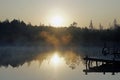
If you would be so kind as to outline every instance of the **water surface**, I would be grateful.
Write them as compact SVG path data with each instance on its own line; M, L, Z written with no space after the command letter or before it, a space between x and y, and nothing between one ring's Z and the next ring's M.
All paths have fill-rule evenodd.
M120 74L118 73L114 74L116 75L110 75L113 73L106 73L106 75L103 75L103 73L89 73L88 75L84 75L86 74L82 71L85 69L85 66L83 58L86 55L96 56L100 56L101 54L101 48L99 47L81 47L73 48L75 47L69 48L65 48L55 49L48 47L1 47L0 50L0 80L119 80L120 78Z

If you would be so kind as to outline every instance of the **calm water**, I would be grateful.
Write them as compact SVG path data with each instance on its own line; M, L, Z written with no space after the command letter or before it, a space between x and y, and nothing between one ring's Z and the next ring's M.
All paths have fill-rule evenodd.
M86 74L82 71L86 68L85 67L84 62L82 58L86 55L95 56L101 56L101 48L99 47L89 47L65 48L53 49L49 47L1 47L0 50L0 80L120 80L120 74L118 73L114 75L111 75L111 73L106 73L106 75L103 75L103 73L88 73L88 75L84 75Z

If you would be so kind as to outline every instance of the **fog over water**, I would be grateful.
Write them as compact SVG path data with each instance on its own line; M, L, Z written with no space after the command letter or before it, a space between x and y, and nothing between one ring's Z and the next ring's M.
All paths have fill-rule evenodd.
M111 76L111 73L107 73L106 75L103 75L103 73L91 73L87 75L86 76L82 69L85 69L85 65L83 59L83 57L87 55L94 56L94 57L97 56L101 55L101 47L69 47L56 49L49 47L11 47L7 46L9 47L0 47L0 76L2 80L40 80L74 80L72 79L79 80L89 80L87 79L94 80L98 80L102 79L107 80L118 80L120 77L119 73L113 76ZM56 54L58 55L60 60L59 63L60 64L56 64L50 60L52 59L54 54Z

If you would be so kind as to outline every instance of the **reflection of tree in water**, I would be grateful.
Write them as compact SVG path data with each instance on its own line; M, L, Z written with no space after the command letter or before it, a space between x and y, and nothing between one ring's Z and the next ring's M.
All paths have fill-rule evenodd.
M80 64L80 55L77 54L72 51L66 51L64 55L65 60L67 65L69 65L70 68L75 69L76 66Z
M79 65L81 60L79 59L81 59L79 54L74 53L76 52L70 51L59 51L59 54L57 54L61 57L63 57L66 63L71 69L75 69L77 65L78 66ZM36 60L39 61L40 65L44 60L48 60L48 63L52 57L52 55L55 53L52 51L49 52L40 54L37 55L39 56L36 56Z
M35 49L37 48L28 48L24 47L20 48L22 47L17 48L13 47L15 48L4 48L0 49L1 53L0 54L0 66L8 67L9 65L13 67L19 67L21 64L21 66L25 63L29 63L33 60L36 60L36 56L40 53L42 52L40 51L44 52L44 50L42 50L39 48ZM46 50L47 52L47 49Z
M17 67L21 66L25 63L28 63L30 66L31 61L35 60L38 61L39 61L40 66L44 60L48 60L49 61L51 57L54 52L53 51L55 50L51 49L47 49L33 48L25 48L27 49L23 48L6 48L4 49L0 49L1 53L0 54L0 66L8 67L9 65L13 67ZM79 65L80 61L80 55L79 55L72 51L65 51L67 50L59 52L60 57L63 57L66 63L69 67L73 69L78 65Z

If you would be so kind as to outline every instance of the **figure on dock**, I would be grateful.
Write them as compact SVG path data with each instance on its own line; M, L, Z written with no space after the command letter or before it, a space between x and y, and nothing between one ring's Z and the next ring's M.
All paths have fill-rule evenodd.
M110 51L105 42L104 45L104 46L102 50L102 54L105 56L106 56L111 53L110 52Z

